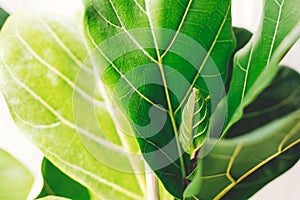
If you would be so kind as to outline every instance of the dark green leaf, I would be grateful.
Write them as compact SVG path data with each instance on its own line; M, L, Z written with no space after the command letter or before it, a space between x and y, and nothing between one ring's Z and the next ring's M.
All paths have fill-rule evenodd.
M200 176L192 176L192 181L202 181L201 186L198 193L193 195L202 200L219 199L227 199L231 200L240 199L247 199L269 182L286 171L296 163L300 157L300 110L295 112L242 136L237 137L233 139L222 139L216 144L210 153L199 162L198 168L202 168L202 172ZM214 145L213 140L210 144Z
M1 29L4 23L9 15L10 14L6 13L0 6L0 29Z
M191 0L178 1L172 0L143 1L137 0L133 1L113 0L91 0L85 1L85 21L86 35L97 57L102 79L114 100L120 105L130 120L142 152L146 160L161 180L170 193L180 199L186 184L185 177L189 171L190 165L189 155L184 154L180 146L178 129L180 125L182 108L193 88L200 89L204 97L211 96L211 107L212 111L224 94L224 82L227 69L226 68L229 58L234 47L234 43L231 28L231 2L227 0L222 1L212 0L195 1ZM203 49L199 50L195 49L191 40L201 45ZM111 39L115 34L124 35L121 39ZM114 56L123 51L122 55ZM154 112L155 117L151 116Z
M300 74L296 71L292 69L285 67L281 67L277 75L271 85L260 94L256 100L245 109L245 112L241 120L232 127L228 133L227 137L233 137L244 134L268 123L287 114L296 110L300 109Z
M44 181L44 185L42 190L38 197L39 198L45 197L50 195L54 195L71 199L78 200L89 200L90 196L88 190L77 182L72 179L57 168L49 161L46 159L44 159L42 165L42 173Z

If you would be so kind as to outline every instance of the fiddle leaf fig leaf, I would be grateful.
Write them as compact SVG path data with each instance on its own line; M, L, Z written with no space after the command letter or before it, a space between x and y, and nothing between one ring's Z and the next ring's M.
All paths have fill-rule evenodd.
M237 199L247 199L269 182L286 171L291 167L299 160L300 140L300 112L299 110L272 122L241 136L230 139L225 139L219 140L210 153L199 161L197 168L201 168L203 173L195 173L191 178L192 182L196 181L201 187L193 191L198 193L188 193L189 197L195 196L199 199ZM207 143L214 145L212 140Z
M299 21L300 15L300 9L297 1L289 0L280 1L274 0L264 0L263 16L260 27L253 35L249 43L234 56L234 65L232 77L227 97L228 111L228 118L225 126L223 136L227 133L230 127L242 117L243 109L253 101L263 89L270 85L278 70L278 64L282 58L292 46L300 37L300 25Z
M227 142L229 147L231 143L230 141L236 141L240 138L251 143L251 140L255 140L260 141L259 137L265 137L265 140L271 140L267 143L271 145L263 148L270 149L272 145L276 146L276 142L272 143L271 141L278 140L274 137L280 137L272 133L278 129L278 133L287 138L294 134L295 146L291 149L290 158L292 159L282 159L278 165L275 161L270 160L266 166L261 165L263 169L259 170L267 173L267 167L272 168L271 173L267 176L263 173L256 173L255 178L264 179L271 181L272 180L289 168L290 167L284 167L280 168L279 166L292 166L292 163L297 162L297 157L299 160L299 155L296 151L299 145L300 132L298 124L293 130L293 124L289 127L287 122L286 127L292 130L293 133L287 134L287 130L280 132L281 128L275 127L271 131L266 128L277 124L276 119L291 115L290 119L296 121L299 117L298 115L300 107L300 94L299 89L300 77L299 73L294 70L287 67L281 67L279 72L270 86L262 92L254 102L247 107L244 116L244 118L232 127L227 135L227 137L231 139L220 140L219 144L223 144L223 141ZM207 160L216 159L210 164L217 163L218 155L214 155L214 149L208 156L203 159L198 159L198 164L196 169L189 177L192 181L185 191L186 197L191 197L197 194L203 193L203 188L199 187L194 188L193 185L210 184L208 179L198 178L203 175L195 175L198 173L204 173L207 169L203 167L203 163ZM257 188L251 188L252 184L248 183L250 187L235 194L235 195L242 198L241 195L245 195L245 199L249 197L266 184L268 182L259 181L255 182L253 177L254 184ZM259 150L257 149L260 145L252 143L251 148ZM263 152L256 154L253 151L250 155L262 156ZM266 136L267 133L259 130L268 130L270 135ZM280 160L275 155L273 160ZM236 168L240 167L236 162ZM222 177L214 177L219 179L220 181ZM261 147L263 145L263 141L261 141ZM218 144L215 148L219 149ZM252 132L257 132L256 134L252 134ZM208 197L209 200L214 197ZM246 162L250 162L251 158ZM232 196L229 198L233 198L236 196Z
M0 87L8 105L13 118L18 127L45 155L51 162L70 177L87 188L91 192L101 199L143 199L146 193L144 175L124 172L110 167L105 161L109 161L134 168L138 168L138 162L132 162L126 155L127 150L121 141L113 120L108 111L101 94L96 94L88 87L94 80L93 69L82 63L88 54L81 36L79 27L72 21L62 18L56 19L52 16L42 16L34 13L22 12L11 16L2 30L0 37ZM105 157L101 161L88 149L93 148L97 142L98 151ZM92 104L95 113L86 113L88 110L86 106ZM77 73L82 70L84 75L83 79L77 80ZM134 149L137 145L135 141L131 140L130 146ZM74 107L76 102L79 107ZM78 117L77 115L84 113Z
M9 154L3 150L0 149L0 199L6 200L13 199L27 199L28 196L34 181L33 177L29 170L21 163Z
M208 106L206 101L203 97L198 89L193 89L193 90L183 110L182 115L182 121L180 127L180 132L179 139L183 147L183 149L193 157L194 152L201 147L206 138L206 134L208 127Z
M190 170L190 157L181 147L179 136L179 129L183 107L186 103L193 88L199 89L204 98L211 97L209 110L213 111L225 92L224 82L227 71L227 64L235 45L231 28L231 1L227 0L222 1L212 0L197 1L189 0L180 1L168 0L145 1L99 0L84 1L85 9L84 23L86 36L90 47L94 55L93 60L97 60L96 70L108 94L116 103L129 120L142 152L145 159L170 193L177 198L181 198L187 182L186 177Z
M23 134L43 152L46 159L43 166L44 187L39 197L50 199L68 198L77 199L112 199L141 200L146 198L177 199L247 199L266 184L290 168L299 158L300 145L299 74L291 69L278 67L282 58L300 36L300 8L296 0L264 0L263 17L258 30L253 35L245 30L231 27L231 0L135 0L131 1L117 0L83 0L84 10L82 23L68 19L25 12L18 12L6 20L7 14L0 11L0 18L6 21L0 35L0 87L16 124ZM26 187L20 190L22 197L30 190ZM145 181L145 172L150 167L151 172ZM13 162L6 154L5 159L9 164ZM25 177L25 182L31 182L31 178ZM156 182L154 174L161 180ZM6 177L7 166L4 162ZM0 186L0 196L3 190Z

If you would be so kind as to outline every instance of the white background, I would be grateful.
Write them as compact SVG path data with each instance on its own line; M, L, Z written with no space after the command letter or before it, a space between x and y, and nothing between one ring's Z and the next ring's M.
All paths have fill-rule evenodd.
M2 96L0 94L0 147L8 151L27 166L36 178L35 188L32 192L30 199L35 197L42 185L42 179L40 173L40 166L42 158L42 154L31 144L26 139L18 130L14 124L10 116L6 105ZM296 200L299 194L300 176L300 161L293 168L265 187L252 197L251 200L277 200L281 199ZM44 12L52 12L55 14L70 16L81 7L81 0L0 0L0 6L12 13L19 9L33 9ZM233 0L233 25L243 27L254 33L257 28L261 13L262 0ZM300 71L300 60L299 56L300 50L300 42L298 42L284 60L283 63Z

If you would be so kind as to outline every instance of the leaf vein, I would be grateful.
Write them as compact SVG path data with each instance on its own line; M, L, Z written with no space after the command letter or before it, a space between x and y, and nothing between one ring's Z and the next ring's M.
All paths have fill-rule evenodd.
M269 53L267 61L267 67L268 69L270 63L272 52L273 54L273 50L275 43L275 41L277 37L278 29L280 24L280 20L282 12L282 10L285 0L282 0L282 2L283 3L279 4L279 13L277 18L276 23L275 31L274 31L271 45L269 49ZM274 1L278 3L277 0L274 0Z
M300 139L297 140L285 148L280 151L277 152L265 159L254 167L249 170L246 172L236 180L237 181L230 184L219 193L214 199L217 200L221 199L223 197L233 188L239 183L246 179L247 177L263 166L283 153L287 151L295 146L300 143ZM299 126L299 123L298 124Z
M173 45L181 30L186 19L190 8L192 4L193 0L189 0L189 2L185 10L183 17L182 17L179 25L177 29L175 34L170 43L163 54L161 56L162 60L169 51Z
M135 45L143 52L145 56L149 58L149 59L155 63L158 63L158 61L156 60L146 51L145 50L136 40L128 31L126 28L119 15L116 8L115 7L112 1L110 0L108 0L111 6L114 11L119 22L120 23L123 30L128 36Z
M90 2L92 6L96 11L101 18L107 23L112 26L118 29L122 29L122 27L118 25L117 25L109 20L109 19L106 18L96 6L97 5L95 5L93 0L90 0Z
M51 27L42 17L38 17L39 19L45 27L50 33L51 35L59 45L67 54L74 62L75 63L81 68L92 75L93 71L85 66L76 56L64 43L60 37L58 35Z
M143 94L136 88L135 87L121 72L118 68L107 56L100 48L95 42L92 38L90 33L88 29L88 34L91 39L91 40L95 47L98 51L109 63L120 76L135 92L143 99L158 109L163 111L166 112L168 112L164 108L156 104Z
M72 129L76 132L77 131L90 139L91 139L104 146L105 147L110 149L116 151L121 154L124 154L124 150L119 147L109 142L98 137L94 134L91 133L83 128L76 125L62 116L43 99L30 88L22 82L16 77L13 74L10 70L6 63L3 59L3 56L2 58L2 62L10 75L13 79L15 83L16 83L21 87L28 93L29 93L31 97L38 101L38 102L58 119L62 122L61 123Z
M179 111L185 101L195 84L197 80L200 75L201 72L213 50L221 33L226 22L230 12L231 4L228 4L228 7L226 13L222 22L215 37L213 42L208 51L201 65L200 66L198 71L193 80L191 85L186 93L184 97L175 111L175 114Z
M143 199L143 197L137 194L136 194L129 190L119 186L114 183L107 180L99 176L94 174L87 170L79 167L71 163L60 158L60 157L53 153L49 151L41 145L40 144L40 148L56 159L67 167L69 167L75 171L79 172L97 181L98 182L108 186L116 191L117 191L124 194L125 195L134 199L144 200ZM95 188L92 188L87 185L88 188L93 191L98 195L98 194L95 190ZM79 179L77 178L76 178L74 179ZM84 185L86 185L85 183Z
M136 1L138 0L133 0L134 2L141 11L145 14L147 14L146 10Z
M106 105L102 102L98 101L98 100L93 98L88 94L85 92L74 83L67 77L63 74L57 69L53 66L52 66L48 63L35 52L20 34L17 31L17 37L21 43L34 57L38 61L43 65L46 67L65 82L73 89L79 93L84 99L94 104L99 107L104 108L105 108Z

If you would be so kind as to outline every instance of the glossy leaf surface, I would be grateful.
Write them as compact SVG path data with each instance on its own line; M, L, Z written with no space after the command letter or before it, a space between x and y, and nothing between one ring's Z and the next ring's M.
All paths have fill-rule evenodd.
M183 153L179 140L179 126L181 122L181 111L193 88L201 89L205 98L210 94L212 98L212 110L223 95L224 81L226 73L226 66L234 46L233 36L231 30L231 1L200 1L186 0L182 1L166 0L150 1L93 0L84 2L85 6L84 25L86 29L86 36L98 60L98 70L102 72L100 76L108 91L130 120L141 150L147 162L164 184L168 191L176 197L181 198L186 183L185 177L189 170L190 166L189 156ZM123 34L123 39L116 40L111 37ZM193 42L201 46L200 52L193 46ZM122 52L120 56L115 56L116 52Z

